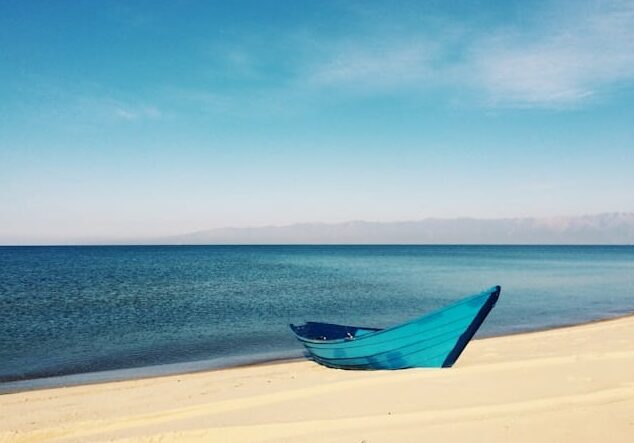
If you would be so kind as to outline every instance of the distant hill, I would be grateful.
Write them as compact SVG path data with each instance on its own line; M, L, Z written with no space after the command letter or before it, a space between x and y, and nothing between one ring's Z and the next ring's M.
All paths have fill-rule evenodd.
M386 223L361 221L355 221L335 224L305 223L282 226L273 226L246 228L221 228L202 231L160 239L157 243L170 244L634 244L634 213L608 213L596 215L546 218L512 218L494 219L454 218L450 219L430 218L417 221L390 222Z

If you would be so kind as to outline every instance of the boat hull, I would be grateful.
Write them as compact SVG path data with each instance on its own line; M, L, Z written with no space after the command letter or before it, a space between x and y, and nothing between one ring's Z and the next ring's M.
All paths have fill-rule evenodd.
M401 325L386 329L363 328L310 322L301 326L290 325L297 338L306 348L309 358L325 366L344 369L400 369L416 367L451 367L460 355L498 300L501 287L496 286L488 290L461 300L444 308Z

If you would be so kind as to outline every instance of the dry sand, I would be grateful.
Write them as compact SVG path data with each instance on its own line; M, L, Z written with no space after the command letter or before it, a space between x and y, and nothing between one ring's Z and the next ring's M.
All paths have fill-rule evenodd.
M454 368L366 372L332 370L304 361L157 378L35 391L0 396L0 442L62 441L67 442L133 441L154 442L190 441L203 442L244 442L317 441L368 442L507 441L634 442L634 316L620 319L540 332L472 341Z

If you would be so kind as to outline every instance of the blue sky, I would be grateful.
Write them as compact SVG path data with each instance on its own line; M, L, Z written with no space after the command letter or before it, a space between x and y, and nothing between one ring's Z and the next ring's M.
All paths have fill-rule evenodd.
M175 1L88 1L46 2L0 0L0 243L151 237L217 227L359 220L387 221L456 216L499 217L572 215L613 211L634 211L634 3L630 1L571 2L507 1L491 2L251 1L213 2Z

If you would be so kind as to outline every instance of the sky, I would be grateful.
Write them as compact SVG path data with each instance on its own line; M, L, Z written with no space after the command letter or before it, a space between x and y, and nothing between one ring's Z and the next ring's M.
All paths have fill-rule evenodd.
M36 1L0 0L0 244L154 237L228 226L239 227L319 222L418 220L429 217L538 217L634 211L634 1L230 1Z

